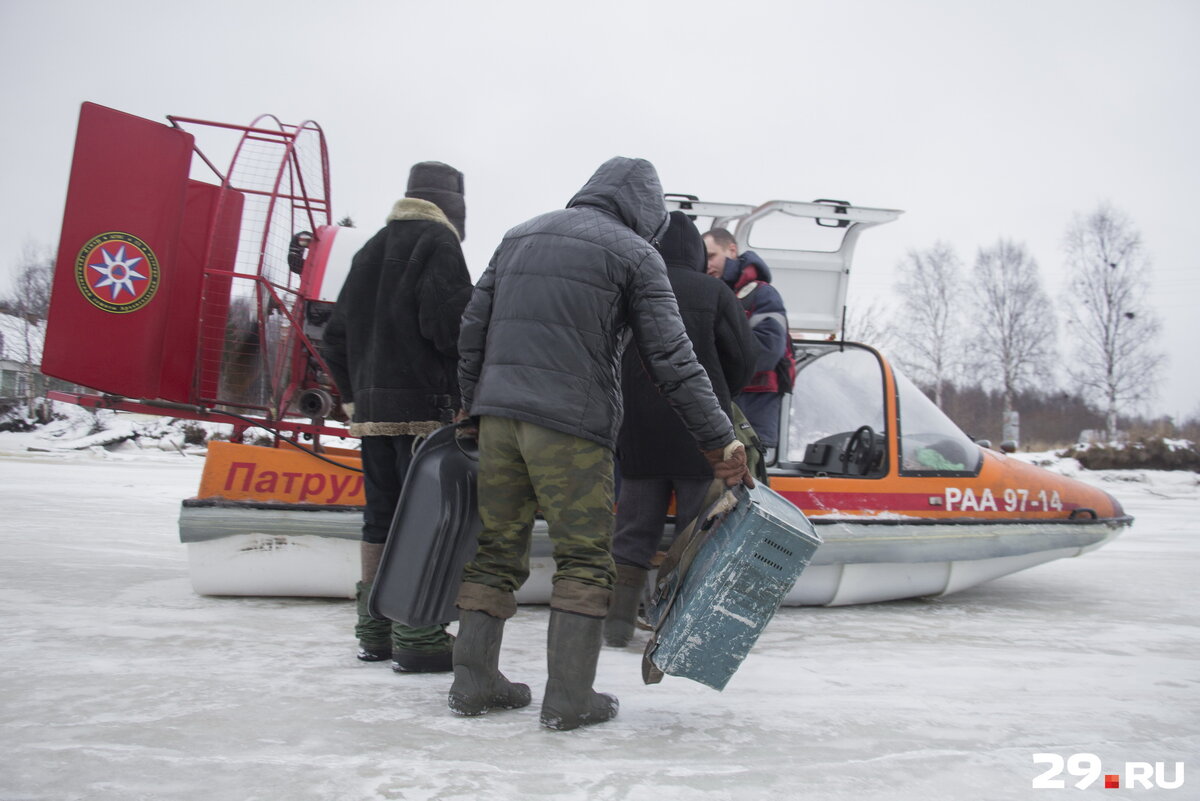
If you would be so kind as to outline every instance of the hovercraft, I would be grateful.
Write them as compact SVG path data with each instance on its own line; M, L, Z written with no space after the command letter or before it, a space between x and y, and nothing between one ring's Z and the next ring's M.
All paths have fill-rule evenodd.
M333 225L324 132L312 121L290 126L266 115L246 127L171 116L166 126L87 102L81 112L44 350L43 372L94 391L50 393L53 398L91 406L234 424L233 442L210 442L198 495L182 502L179 524L195 592L212 595L353 597L358 574L363 481L358 450L322 444L347 433L337 420L339 403L318 346L353 254L373 232ZM835 339L840 335L854 246L862 230L897 219L901 212L829 200L743 204L703 202L693 195L667 195L666 204L733 231L741 251L752 248L768 263L788 309L797 367L794 389L782 405L779 446L767 456L771 487L810 517L824 541L784 603L800 605L843 605L950 593L1054 559L1078 555L1103 545L1133 521L1109 494L974 443L875 348ZM541 523L535 526L530 578L517 597L522 603L547 603L554 569L549 540ZM215 131L234 136L232 160L223 172L197 143L197 134ZM270 445L245 444L242 436L256 426L272 433ZM821 236L818 244L796 244L796 232ZM667 520L663 548L674 530Z

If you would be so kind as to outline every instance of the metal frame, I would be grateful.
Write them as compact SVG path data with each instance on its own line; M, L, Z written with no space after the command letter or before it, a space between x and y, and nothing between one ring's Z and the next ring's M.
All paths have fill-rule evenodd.
M281 431L311 436L315 440L320 436L343 438L350 436L345 428L336 427L314 422L307 423L285 419L260 421L198 405L194 406L146 399L134 400L116 396L65 392L53 390L46 393L51 400L72 403L89 409L106 409L172 417L182 419L232 424L234 431L232 441L240 442L245 432L251 428L258 427L274 433L278 440Z
M219 179L222 190L267 198L257 244L254 273L214 268L210 260L215 231L210 231L209 251L205 261L205 277L255 282L255 317L260 331L267 331L269 309L277 309L287 321L288 334L278 354L264 348L261 352L267 375L270 406L219 397L196 396L200 402L247 409L264 413L278 428L304 383L304 367L311 359L319 371L329 374L328 366L317 348L304 331L302 307L309 299L303 293L303 287L284 286L268 278L266 261L271 237L279 235L274 225L279 202L289 203L292 218L298 213L307 219L307 228L315 237L318 230L331 224L329 158L323 131L316 122L309 120L296 125L285 124L273 115L265 114L258 117L248 126L171 115L167 117L173 126L195 125L241 132L227 171L223 174L196 144L193 151ZM270 190L247 185L237 178L238 167L252 141L282 147ZM319 176L307 174L300 152L308 136L314 137L319 151ZM202 335L197 342L197 376L205 364L205 340ZM223 194L216 219L226 210L228 196ZM291 191L281 191L286 181ZM199 393L200 383L197 377L195 384ZM296 231L286 231L289 237Z

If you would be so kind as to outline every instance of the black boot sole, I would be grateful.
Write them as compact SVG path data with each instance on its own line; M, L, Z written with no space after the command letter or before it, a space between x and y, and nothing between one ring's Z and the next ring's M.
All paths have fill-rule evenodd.
M360 643L356 658L361 661L368 662L376 662L391 659L392 655L392 650L390 646L368 646Z
M392 654L392 671L399 673L434 673L451 672L453 668L453 651L449 650L441 652L429 653L398 650L394 650Z
M531 704L531 696L527 688L523 700L514 701L504 697L493 697L489 702L483 703L471 699L463 698L452 693L448 697L448 707L453 714L464 717L476 717L484 715L493 710L506 710L523 708Z

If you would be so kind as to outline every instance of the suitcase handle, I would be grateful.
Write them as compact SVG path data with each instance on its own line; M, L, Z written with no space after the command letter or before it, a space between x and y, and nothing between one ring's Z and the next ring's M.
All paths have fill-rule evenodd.
M475 462L479 462L478 431L477 424L468 419L455 424L455 443L463 455Z

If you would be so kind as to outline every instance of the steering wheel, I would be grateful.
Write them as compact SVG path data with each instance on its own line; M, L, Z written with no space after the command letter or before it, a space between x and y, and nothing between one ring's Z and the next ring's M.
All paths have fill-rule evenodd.
M879 441L879 437L869 425L863 425L854 431L849 439L841 456L842 468L844 473L850 472L849 467L852 463L859 466L858 474L863 475L868 473L875 459L876 446Z

